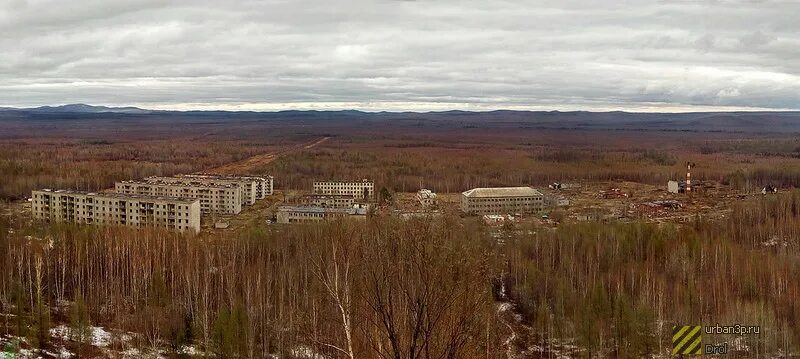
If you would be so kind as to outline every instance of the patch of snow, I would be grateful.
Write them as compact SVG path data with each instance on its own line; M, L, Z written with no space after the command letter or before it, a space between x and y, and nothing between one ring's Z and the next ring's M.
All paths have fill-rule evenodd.
M138 348L131 348L121 352L123 358L137 358L142 357L142 355Z
M196 347L192 345L183 345L178 351L178 353L185 354L192 356L204 356L204 353L201 351Z
M92 345L100 347L106 347L110 345L111 338L111 334L102 327L91 327L91 340Z
M135 333L127 332L129 333L124 333L120 335L119 336L119 340L123 342L127 342L133 339L136 334Z
M789 240L780 238L778 235L773 235L770 239L761 243L762 246L768 247L772 247L777 246L779 245L783 247L787 247L788 245L788 241Z
M63 324L54 327L49 330L51 337L52 337L65 340L69 340L71 336L71 329L67 326Z
M497 310L499 312L504 312L509 310L512 309L513 305L511 303L505 302L500 304L499 303Z
M312 348L305 346L298 346L292 350L292 354L294 357L301 358L322 359L326 358L322 354L316 353Z
M74 354L68 351L65 347L61 347L57 356L59 358L69 358L73 356L74 356Z

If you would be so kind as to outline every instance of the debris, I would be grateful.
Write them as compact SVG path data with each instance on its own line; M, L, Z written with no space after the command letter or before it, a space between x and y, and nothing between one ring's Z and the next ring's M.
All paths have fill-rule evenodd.
M771 185L772 184L767 184L762 190L761 193L764 195L768 194L772 194L777 193L777 188Z

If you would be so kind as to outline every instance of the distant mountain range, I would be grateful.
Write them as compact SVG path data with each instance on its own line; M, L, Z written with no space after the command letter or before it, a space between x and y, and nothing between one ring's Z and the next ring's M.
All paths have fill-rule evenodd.
M94 127L101 123L123 120L142 124L147 121L193 123L213 121L228 123L262 121L283 121L287 123L320 124L350 124L357 123L361 126L380 124L403 126L435 126L443 128L487 128L618 130L759 132L787 132L800 133L800 112L715 112L659 113L565 111L523 111L503 110L476 112L458 110L434 112L366 112L355 110L332 111L302 110L292 110L273 112L241 111L179 111L151 110L134 107L111 107L81 104L29 108L0 108L0 125L9 125L12 121L23 125L33 120L40 124L51 121L61 124L92 121Z
M52 106L45 106L30 108L22 108L2 107L0 110L7 111L19 111L39 113L143 113L151 113L154 111L133 107L116 107L96 106L85 104L66 104L68 105Z

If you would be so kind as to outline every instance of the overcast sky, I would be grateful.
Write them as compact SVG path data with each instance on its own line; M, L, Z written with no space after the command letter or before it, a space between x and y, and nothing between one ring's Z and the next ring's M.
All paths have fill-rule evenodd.
M800 109L800 1L527 1L464 0L278 1L192 0L188 1L58 0L0 0L0 106L29 106L80 103L178 109L333 109L352 108L370 110L512 109L659 110L668 111L753 108Z

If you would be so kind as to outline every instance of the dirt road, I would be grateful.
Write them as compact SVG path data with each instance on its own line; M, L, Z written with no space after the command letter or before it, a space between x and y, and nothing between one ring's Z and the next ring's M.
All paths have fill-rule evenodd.
M288 154L298 151L312 148L328 140L330 137L322 137L312 141L293 146L279 151L256 155L242 161L226 164L215 168L204 171L205 173L222 174L248 174L255 168L268 164L282 156Z

